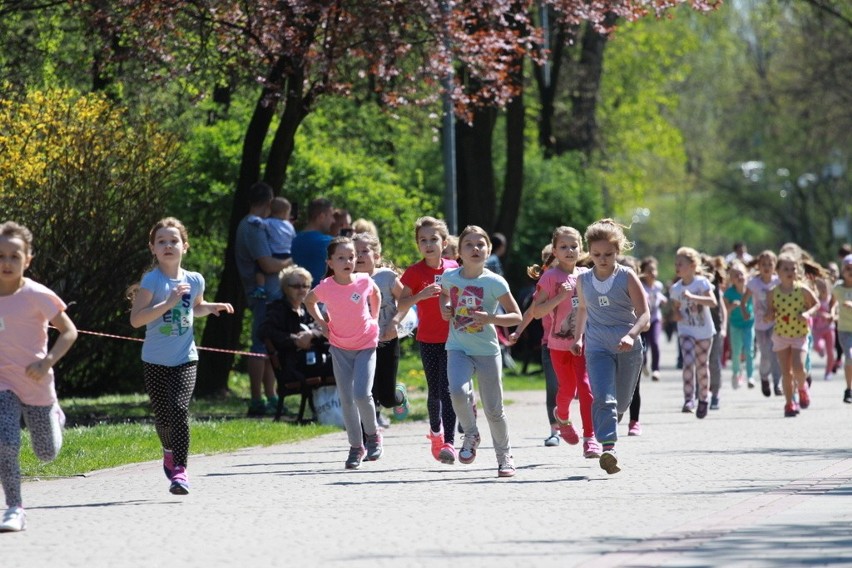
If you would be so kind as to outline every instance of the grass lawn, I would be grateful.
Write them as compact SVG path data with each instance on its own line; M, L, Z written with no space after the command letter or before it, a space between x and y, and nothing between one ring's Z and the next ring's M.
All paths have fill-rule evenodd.
M28 433L24 431L21 458L22 474L32 477L55 477L81 475L91 471L127 464L161 459L161 449L153 425L147 396L143 394L109 395L96 398L68 398L60 401L68 420L62 451L54 462L43 464L36 459L29 445ZM191 407L191 454L209 454L227 452L246 447L263 446L299 441L336 431L335 427L312 424L302 425L285 422L273 422L269 419L245 419L249 393L248 376L241 373L233 373L230 381L231 395L225 398L193 400ZM405 343L397 380L405 384L409 392L411 411L407 420L425 420L427 416L426 403L426 383L418 354L411 349L411 341ZM511 372L504 373L504 390L544 390L544 381L538 363L529 367L536 373L527 375ZM298 397L288 397L284 402L295 415L299 401Z

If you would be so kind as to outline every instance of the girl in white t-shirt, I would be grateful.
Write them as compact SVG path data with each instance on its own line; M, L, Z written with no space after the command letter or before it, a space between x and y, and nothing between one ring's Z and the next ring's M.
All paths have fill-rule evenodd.
M329 338L334 374L350 448L345 469L358 469L363 459L370 461L378 460L383 455L382 436L378 428L372 391L376 362L376 350L379 334L378 319L382 293L368 274L355 273L356 253L352 240L346 237L336 237L327 248L327 276L306 296L305 305L321 331ZM318 309L318 302L324 303L325 314ZM362 441L366 434L366 445Z
M689 247L682 247L677 250L675 264L676 274L680 279L670 288L670 298L673 304L675 321L677 322L680 347L683 360L683 385L684 399L683 412L695 412L698 419L706 417L709 405L709 355L716 330L709 309L717 305L712 283L704 276L699 273L700 254L694 249ZM698 403L696 408L696 382Z
M7 507L0 521L0 532L18 532L26 529L26 516L22 504L19 457L21 442L21 419L26 423L35 455L46 463L56 458L62 446L62 426L64 419L56 399L53 366L64 356L77 337L77 329L65 311L66 305L52 290L23 276L32 261L32 234L27 228L11 221L0 224L0 289L0 476ZM60 333L52 347L48 350L48 323Z
M779 279L776 273L777 255L769 250L764 250L758 257L757 263L758 273L748 281L740 306L741 314L747 316L746 307L750 299L753 303L755 343L760 354L759 370L762 392L767 397L771 396L774 388L775 395L779 396L783 394L780 384L781 380L781 367L777 356L773 350L772 341L772 336L774 328L774 321L766 321L766 316L768 309L767 300L769 292L779 284ZM749 389L754 385L749 382ZM770 375L773 380L770 384Z

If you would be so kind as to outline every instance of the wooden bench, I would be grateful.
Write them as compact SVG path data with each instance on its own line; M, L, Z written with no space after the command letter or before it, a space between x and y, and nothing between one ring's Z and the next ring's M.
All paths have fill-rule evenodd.
M313 401L313 391L319 387L336 385L335 379L331 372L331 363L327 367L328 373L321 376L307 376L303 379L297 381L285 376L284 370L274 347L269 340L265 340L267 352L272 354L269 358L276 376L277 392L279 399L277 410L273 420L280 421L282 417L284 408L284 397L291 395L301 395L299 410L295 421L302 424L317 421L317 413ZM310 408L313 416L309 419L305 419L306 408Z

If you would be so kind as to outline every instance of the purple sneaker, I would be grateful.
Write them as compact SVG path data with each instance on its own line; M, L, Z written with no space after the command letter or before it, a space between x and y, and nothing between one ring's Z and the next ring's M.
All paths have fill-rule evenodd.
M173 470L172 481L169 491L175 495L187 495L189 492L189 484L186 472L186 468L182 466L175 466Z

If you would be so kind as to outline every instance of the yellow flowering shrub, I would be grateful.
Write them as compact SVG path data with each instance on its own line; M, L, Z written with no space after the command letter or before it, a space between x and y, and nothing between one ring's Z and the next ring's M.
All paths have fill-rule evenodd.
M0 100L0 220L15 220L33 231L35 257L27 275L55 290L69 305L69 314L79 328L125 335L132 331L127 320L128 305L124 292L151 262L146 238L150 226L163 215L178 152L176 138L145 118L132 117L122 107L100 95L58 89L29 92L25 98ZM133 378L138 360L138 344L83 335L62 363L60 389L69 392L97 392L120 389L116 379Z

